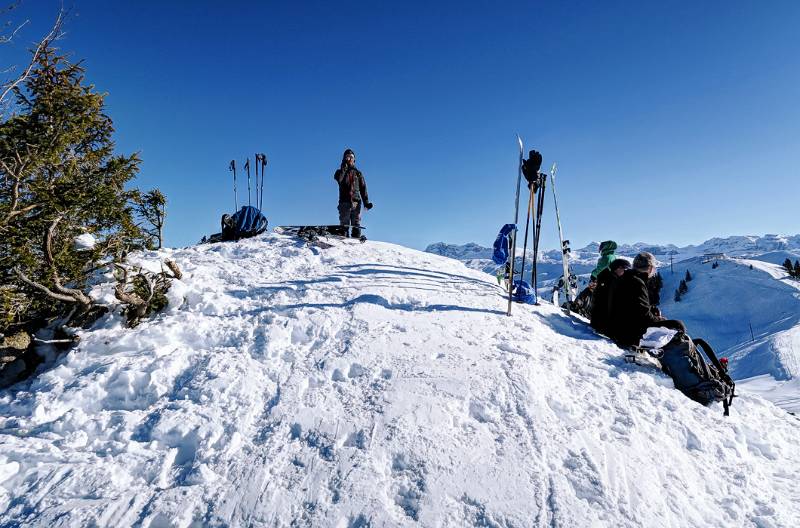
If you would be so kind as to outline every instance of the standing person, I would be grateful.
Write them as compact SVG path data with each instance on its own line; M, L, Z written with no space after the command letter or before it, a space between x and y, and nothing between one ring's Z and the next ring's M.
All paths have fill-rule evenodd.
M366 183L362 174L355 166L355 153L350 149L345 149L340 167L334 174L334 179L339 185L339 195L338 208L340 225L345 226L345 236L347 236L348 227L352 225L352 230L349 235L354 238L361 238L360 224L361 218L361 208L362 202L368 211L374 206L369 200Z
M647 252L641 252L634 258L633 269L627 270L613 285L610 293L608 326L611 332L610 337L621 347L637 346L648 327L664 327L686 332L685 325L679 320L668 320L658 314L650 304L647 286L647 280L656 273L656 261L654 256Z

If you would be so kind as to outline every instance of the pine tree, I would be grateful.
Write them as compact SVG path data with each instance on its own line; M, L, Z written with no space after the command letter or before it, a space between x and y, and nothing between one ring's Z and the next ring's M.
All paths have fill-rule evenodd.
M794 268L792 264L790 259L788 257L784 260L783 266L787 271L790 275L794 273Z
M718 261L714 261L714 263L712 265L712 269L714 269L718 268L719 264Z
M794 269L794 277L799 278L800 278L800 260L796 260L795 262Z
M660 292L663 286L663 280L660 274L661 273L657 273L647 281L647 286L650 304L657 307L660 303Z
M161 249L163 244L163 230L166 214L166 198L159 189L154 189L144 194L137 193L134 199L137 214L143 222L147 223L150 227L142 227L143 232L148 236L147 245L149 249Z
M750 264L749 267L750 270L753 270L754 268L752 264Z
M675 290L674 297L675 302L680 302L681 300L681 294L679 290Z
M688 287L685 280L681 279L678 290L681 294L684 294L688 292Z
M692 276L687 268L686 272L684 281L685 280L687 283L690 282L692 280Z
M89 310L94 301L84 292L87 280L101 262L122 258L126 251L143 247L144 235L134 222L132 198L137 194L124 188L134 178L139 166L138 155L114 155L113 122L104 112L104 95L84 83L84 68L70 62L50 46L39 52L33 69L22 86L15 87L17 113L0 124L0 279L0 332L9 325L42 322L44 318L70 313L73 319ZM86 233L93 235L97 242L91 249L75 247L74 238Z

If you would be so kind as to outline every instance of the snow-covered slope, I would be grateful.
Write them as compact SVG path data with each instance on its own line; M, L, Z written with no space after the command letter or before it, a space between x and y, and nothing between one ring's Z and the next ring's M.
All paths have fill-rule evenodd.
M758 260L738 259L720 259L714 269L714 261L701 258L695 258L674 264L674 274L667 268L660 271L664 280L661 308L666 316L684 320L691 335L707 338L720 353L731 356L731 372L736 379L768 374L779 380L800 376L800 282L790 278L783 267ZM678 303L674 301L674 293L688 270L693 279L687 283L689 290Z
M83 334L80 346L36 379L0 393L0 526L615 526L795 526L800 516L800 422L758 396L740 396L726 419L719 405L705 409L682 396L662 374L623 363L618 349L551 307L515 305L511 318L494 279L450 259L379 242L337 241L326 251L286 237L268 235L258 239L161 252L175 259L186 275L171 290L172 303L166 312L132 330L122 329L116 316ZM158 254L141 257L156 264Z

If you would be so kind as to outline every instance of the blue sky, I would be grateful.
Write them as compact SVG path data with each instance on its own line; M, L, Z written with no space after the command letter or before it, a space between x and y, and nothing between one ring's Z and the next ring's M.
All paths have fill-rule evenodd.
M264 151L269 159L264 208L271 225L336 223L337 190L332 175L346 147L354 149L376 208L363 216L369 237L421 248L436 241L490 245L501 225L512 220L517 164L516 134L543 153L545 167L559 163L558 187L563 228L576 248L597 240L686 244L732 234L797 233L798 161L800 142L800 3L791 1L429 2L109 2L74 0L61 47L85 63L88 80L107 93L107 111L115 121L119 152L139 151L144 161L137 182L141 188L159 187L168 196L167 245L185 246L218 229L219 216L234 209L229 163ZM29 42L44 32L61 3L48 0L26 0L16 16L32 18L23 35ZM552 196L548 190L541 245L558 246Z

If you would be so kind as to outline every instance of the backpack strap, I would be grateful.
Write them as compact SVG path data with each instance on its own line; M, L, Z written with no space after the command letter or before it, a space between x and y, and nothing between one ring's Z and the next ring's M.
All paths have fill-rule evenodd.
M696 345L700 346L705 354L716 368L722 381L728 385L731 389L730 397L726 399L723 399L724 415L729 416L729 409L735 395L735 384L716 356L710 345L703 339L698 338L693 340Z

